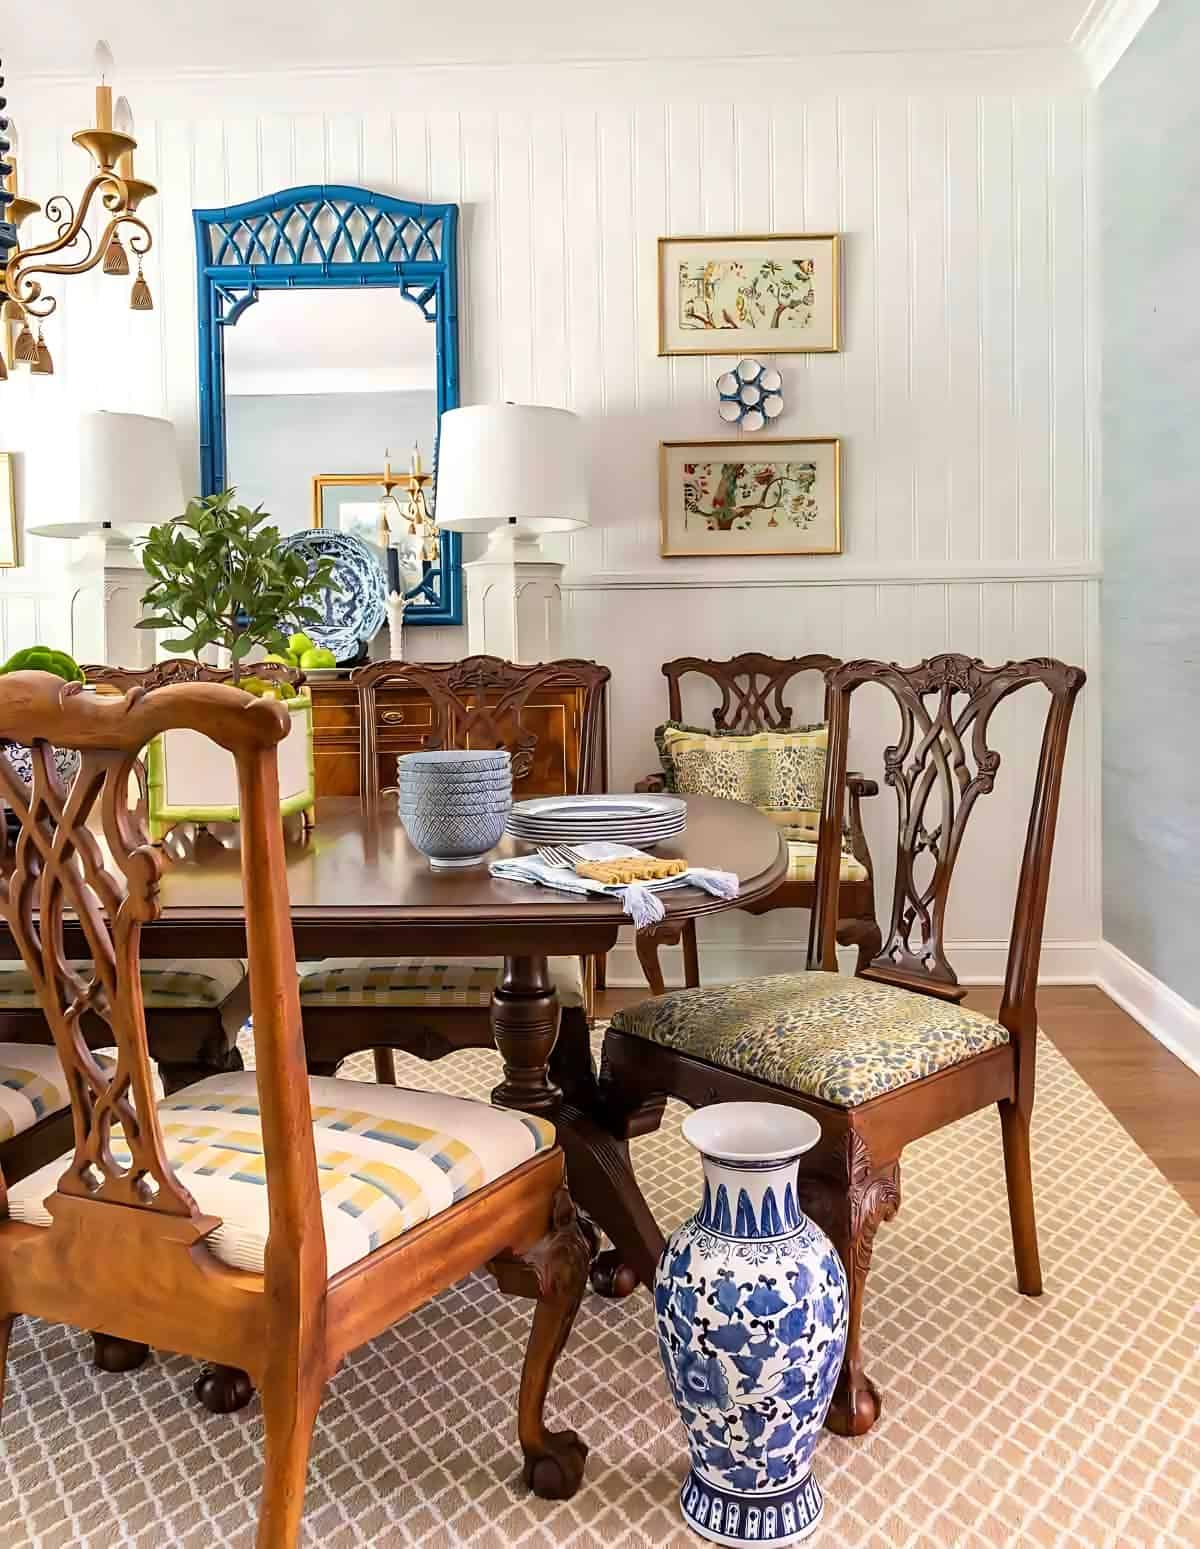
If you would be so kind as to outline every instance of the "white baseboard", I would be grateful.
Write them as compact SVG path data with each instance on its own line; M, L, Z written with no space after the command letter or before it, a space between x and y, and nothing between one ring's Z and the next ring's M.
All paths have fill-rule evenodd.
M1200 1009L1173 990L1112 944L1102 940L1096 947L1096 970L1093 982L1167 1048L1200 1075Z
M700 942L702 980L707 984L720 984L744 977L802 971L807 949L807 941L777 941L761 944L741 944L734 942ZM1043 984L1095 984L1097 942L1049 942L1043 945L1040 980ZM1008 952L1008 941L960 941L947 944L947 954L964 984L1002 984ZM608 983L614 987L641 987L646 983L632 945L622 943L608 955ZM659 954L667 984L682 984L681 952L674 947ZM843 969L850 971L854 953L843 953Z

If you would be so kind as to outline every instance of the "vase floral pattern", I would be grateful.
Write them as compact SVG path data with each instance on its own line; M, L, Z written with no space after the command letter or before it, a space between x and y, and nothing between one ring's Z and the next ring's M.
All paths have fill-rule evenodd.
M810 1462L840 1371L846 1336L847 1292L844 1270L831 1242L799 1209L795 1188L797 1156L820 1136L814 1120L777 1104L726 1104L696 1113L685 1124L684 1135L701 1150L705 1175L702 1208L670 1236L654 1280L657 1328L665 1371L688 1436L692 1465L679 1497L685 1521L702 1536L723 1544L783 1545L805 1538L817 1528L823 1502ZM755 1128L760 1137L772 1113L781 1118L776 1156L752 1156L746 1146L737 1157L712 1155L705 1135L737 1135L736 1110L761 1110ZM798 1125L812 1126L805 1144L795 1143Z

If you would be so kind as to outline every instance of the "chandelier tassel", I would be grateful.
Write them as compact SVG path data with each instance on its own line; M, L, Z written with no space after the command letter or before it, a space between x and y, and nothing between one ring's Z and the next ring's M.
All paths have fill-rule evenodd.
M137 275L131 290L130 308L135 311L153 311L153 302L151 292L143 274L141 263L139 262Z
M45 343L39 327L36 350L36 357L31 366L31 374L48 375L54 374L53 359L51 353Z
M130 273L128 257L118 233L114 232L107 247L103 263L104 274L118 276L126 276Z
M37 359L37 343L26 321L18 332L14 347L13 358L15 362L32 365Z

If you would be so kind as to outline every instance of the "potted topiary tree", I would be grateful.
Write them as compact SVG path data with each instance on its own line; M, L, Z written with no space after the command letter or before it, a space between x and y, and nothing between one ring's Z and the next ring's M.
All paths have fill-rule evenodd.
M253 693L280 697L292 717L292 730L279 746L281 811L311 813L313 803L312 702L308 693L255 676L247 659L256 646L279 657L289 649L289 631L322 620L313 599L318 592L335 584L330 560L322 559L311 569L304 557L280 548L280 534L266 512L236 503L233 489L191 501L183 515L151 529L141 548L141 561L152 581L142 597L144 615L137 627L178 632L163 643L169 651L194 655L214 644L228 652L233 684ZM179 821L236 821L239 815L236 770L232 757L207 739L185 730L173 730L151 743L148 752L149 825L155 839ZM318 660L306 658L305 666L335 666L331 653Z

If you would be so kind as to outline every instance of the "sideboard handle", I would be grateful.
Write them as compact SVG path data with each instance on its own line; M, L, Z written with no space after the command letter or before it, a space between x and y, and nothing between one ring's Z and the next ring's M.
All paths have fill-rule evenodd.
M392 724L399 724L405 721L405 713L403 709L398 709L394 710L385 710L381 712L379 718L381 722Z

